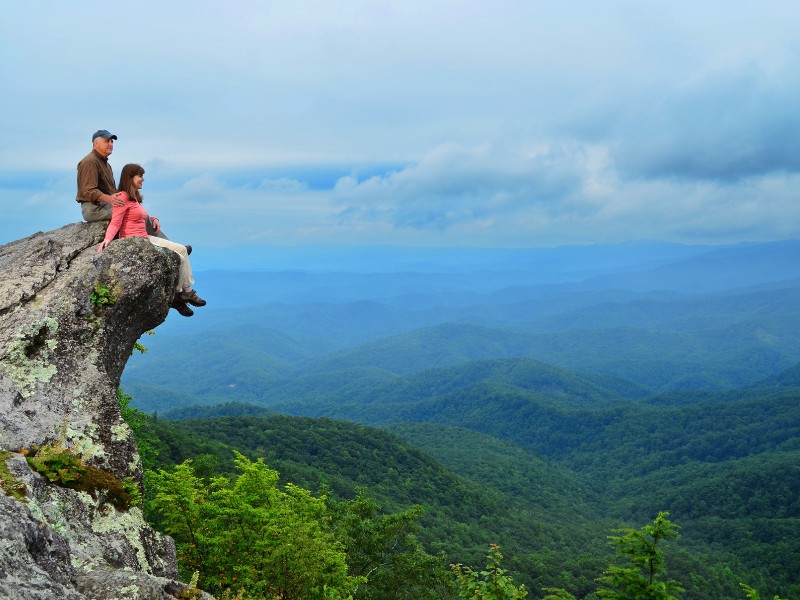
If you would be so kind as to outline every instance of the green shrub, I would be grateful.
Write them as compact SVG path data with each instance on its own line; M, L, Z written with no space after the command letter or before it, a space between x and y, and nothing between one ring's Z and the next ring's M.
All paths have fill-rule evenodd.
M526 598L528 593L524 585L517 586L504 568L500 568L500 563L503 557L497 544L490 544L490 549L487 557L488 561L485 571L476 571L469 567L464 568L459 564L450 565L458 580L459 597L466 600L472 599L479 600L520 600Z
M95 282L94 291L90 297L90 302L94 305L98 307L110 306L116 303L117 299L116 297L109 288L99 282Z
M107 500L119 510L125 511L141 502L141 495L135 483L131 480L123 482L110 473L95 467L84 464L82 460L70 450L63 447L62 441L58 440L40 447L36 446L23 452L30 467L46 477L50 482L73 490L86 492L96 501L102 493Z

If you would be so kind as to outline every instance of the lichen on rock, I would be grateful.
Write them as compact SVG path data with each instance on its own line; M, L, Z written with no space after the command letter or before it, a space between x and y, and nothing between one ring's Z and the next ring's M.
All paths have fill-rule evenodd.
M6 461L12 457L12 453L5 451L0 451L0 490L9 496L23 503L27 503L27 487L11 473L6 465Z
M121 374L138 338L166 319L177 282L179 262L178 254L153 245L143 238L117 239L99 255L95 251L104 234L104 223L76 223L0 246L0 472L0 585L0 598L34 598L45 600L87 600L91 598L176 598L188 587L178 581L174 543L148 526L138 508L112 504L108 481L99 483L100 494L58 487L31 469L18 450L59 440L97 473L107 472L118 482L129 477L141 485L141 463L134 439L121 416L117 396ZM98 281L107 286L116 301L97 306L90 300Z
M154 246L146 238L130 238L113 241L99 256L95 250L104 233L103 223L75 223L47 233L40 233L0 247L0 266L4 275L0 284L0 448L15 450L55 439L61 421L68 418L72 443L82 446L82 453L91 453L94 464L119 476L141 478L140 467L130 472L136 444L125 432L116 397L120 376L136 342L145 331L153 329L166 318L177 281L179 262L177 253ZM98 281L113 288L115 303L98 307L90 302Z
M57 369L50 361L50 351L56 349L57 343L51 336L57 330L58 324L54 318L46 318L41 321L28 324L23 330L18 332L15 340L10 344L6 353L2 360L5 364L10 377L17 386L22 397L29 397L37 383L47 383L55 374Z

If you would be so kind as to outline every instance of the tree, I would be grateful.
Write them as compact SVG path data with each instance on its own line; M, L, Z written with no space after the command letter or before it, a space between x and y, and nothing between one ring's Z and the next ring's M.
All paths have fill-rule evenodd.
M551 592L544 596L543 596L542 600L576 600L576 597L562 589L556 588L543 588L543 591L547 592Z
M740 584L744 590L748 600L761 600L759 594L757 590L743 583ZM773 598L773 600L785 600L776 595Z
M153 503L163 519L163 528L175 538L183 576L199 571L201 588L214 594L242 591L249 596L290 600L309 600L347 597L365 579L348 575L344 549L327 527L327 510L325 498L312 496L310 492L288 483L283 490L278 487L278 472L268 468L261 459L253 462L236 452L236 466L240 473L234 481L214 476L207 484L193 472L191 461L186 461L170 472L160 470L150 480L157 489Z
M659 545L663 540L678 537L678 526L671 523L667 518L669 513L660 511L652 525L645 526L638 530L630 529L614 530L621 535L609 536L612 545L616 546L618 555L632 563L632 567L610 566L598 580L602 587L597 590L597 595L602 598L608 598L618 600L677 600L677 594L685 590L676 582L671 580L665 581L658 580L665 570L663 552Z
M443 556L434 556L427 553L414 535L419 528L417 522L423 510L419 505L398 513L383 514L377 502L368 496L366 489L360 487L354 500L335 502L332 507L334 533L345 546L350 574L364 576L368 582L359 586L353 595L355 600L434 600L453 597L453 581Z
M469 567L464 568L459 564L450 565L457 578L460 599L468 600L520 600L526 598L528 593L524 585L516 586L511 577L507 575L507 571L500 568L500 563L503 557L498 546L490 543L490 550L487 556L488 562L486 570L478 572Z
M159 439L150 426L150 416L130 406L132 398L125 393L122 388L118 388L117 395L121 415L131 430L135 439L142 464L145 470L154 468L158 454Z

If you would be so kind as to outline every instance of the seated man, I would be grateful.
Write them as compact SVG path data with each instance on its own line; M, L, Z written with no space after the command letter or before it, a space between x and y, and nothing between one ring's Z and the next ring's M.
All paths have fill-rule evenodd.
M118 137L106 130L98 130L92 135L93 150L77 164L77 192L76 199L81 205L83 218L88 222L111 220L113 206L120 206L125 203L117 194L113 170L107 159L113 151L114 141ZM161 231L158 219L150 216L146 221L147 233L165 239L169 238Z

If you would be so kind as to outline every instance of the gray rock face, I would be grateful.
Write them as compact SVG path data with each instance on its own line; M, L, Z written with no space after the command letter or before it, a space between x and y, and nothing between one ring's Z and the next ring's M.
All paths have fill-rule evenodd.
M0 427L0 448L16 450L62 437L91 464L110 471L121 478L127 476L141 477L141 468L129 430L120 417L116 395L121 373L137 339L146 331L159 325L166 318L176 285L179 261L177 253L155 247L142 237L114 241L100 256L95 251L106 230L101 223L76 223L0 247ZM113 305L96 306L90 298L103 285L117 299Z
M159 534L147 526L138 507L122 513L102 499L94 500L87 494L55 486L29 468L23 456L15 453L6 463L11 475L26 487L26 503L19 502L0 493L0 598L11 600L33 599L42 600L174 599L189 586L178 581L174 542L170 538ZM197 593L198 598L211 598L208 594Z
M69 544L67 540L34 518L26 506L0 493L0 537L2 544L0 551L0 597L7 599L38 598L47 599L83 600L85 598L73 586L71 582L74 576L74 570L69 559Z
M75 223L47 233L40 233L0 247L0 449L14 453L0 468L0 487L8 490L9 473L15 489L26 490L24 503L0 491L0 597L5 599L74 600L125 598L176 598L187 586L178 581L174 543L148 526L137 507L121 513L100 494L96 500L87 494L56 486L31 470L18 450L59 440L89 464L111 472L119 478L133 477L141 483L141 464L131 432L120 416L116 393L122 371L140 335L165 321L177 282L179 258L174 252L154 246L141 237L116 240L100 256L95 251L105 232L104 223ZM105 288L116 300L102 307L92 300L92 294L106 295Z

